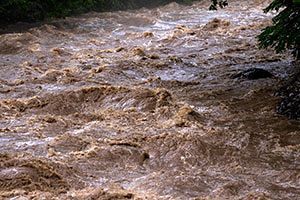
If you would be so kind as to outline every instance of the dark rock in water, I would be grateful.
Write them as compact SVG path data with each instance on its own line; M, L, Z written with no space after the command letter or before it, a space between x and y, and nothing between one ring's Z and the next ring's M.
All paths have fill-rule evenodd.
M274 76L271 73L263 69L257 68L250 68L232 76L230 77L234 79L236 78L240 78L244 79L253 80L264 78L271 78Z
M278 106L277 107L277 111L278 113L286 116L291 119L300 119L300 74L297 74L289 83L284 86L278 91L276 95L281 97L282 99Z

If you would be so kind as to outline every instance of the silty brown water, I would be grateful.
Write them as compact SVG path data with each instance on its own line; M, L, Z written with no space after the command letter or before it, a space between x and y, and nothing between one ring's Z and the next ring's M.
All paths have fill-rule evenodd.
M270 24L271 15L261 12L267 2L251 1L247 2L231 2L230 7L216 12L206 10L209 2L200 2L188 7L173 3L160 8L102 13L91 13L52 22L21 33L0 34L0 199L202 199L300 199L300 146L299 121L290 121L274 112L278 100L274 93L295 67L289 55L276 55L273 50L259 50L255 37L262 28ZM251 67L263 68L273 73L275 77L255 80L231 79L232 75Z

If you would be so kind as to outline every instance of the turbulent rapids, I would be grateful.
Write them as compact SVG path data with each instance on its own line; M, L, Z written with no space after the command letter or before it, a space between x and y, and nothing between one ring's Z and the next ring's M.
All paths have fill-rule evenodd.
M217 11L208 11L209 1L186 6L173 3L160 8L100 13L91 13L55 21L18 33L0 34L0 199L72 199L76 200L95 199L247 199L300 199L300 123L276 114L275 109L279 99L274 95L283 81L294 71L295 67L289 55L278 55L274 51L258 49L255 37L263 27L269 25L272 15L261 12L267 2L254 0L247 3L232 2L228 8ZM270 72L272 76L251 80L239 75L243 70L258 68Z

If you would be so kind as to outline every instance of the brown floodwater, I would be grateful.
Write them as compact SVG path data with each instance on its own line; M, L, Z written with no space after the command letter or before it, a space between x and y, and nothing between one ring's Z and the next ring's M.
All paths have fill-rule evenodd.
M273 94L296 68L289 54L278 55L271 49L259 49L255 37L261 29L271 23L272 14L263 14L262 9L267 5L265 1L254 0L246 2L233 1L228 8L217 11L208 11L208 1L185 6L173 3L160 8L101 13L91 13L54 21L19 33L0 34L0 199L26 200L31 199L71 199L75 200L96 199L244 199L278 199L296 200L300 198L300 123L276 114L275 109L279 99ZM275 77L255 80L231 79L232 75L253 67L266 69Z

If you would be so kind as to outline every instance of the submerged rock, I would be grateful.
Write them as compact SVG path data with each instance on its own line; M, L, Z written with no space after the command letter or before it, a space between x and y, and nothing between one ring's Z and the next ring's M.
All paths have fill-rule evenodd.
M259 68L252 68L245 70L236 74L230 77L234 79L238 78L243 79L254 80L264 78L271 78L274 76L271 73L263 69Z

